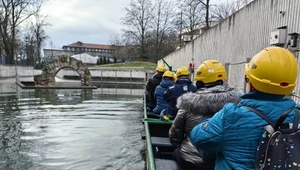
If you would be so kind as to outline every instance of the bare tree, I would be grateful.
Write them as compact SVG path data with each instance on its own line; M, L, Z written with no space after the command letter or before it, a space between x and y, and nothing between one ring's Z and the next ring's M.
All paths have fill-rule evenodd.
M126 16L121 20L123 20L123 24L127 26L129 28L124 30L126 38L130 38L136 42L140 47L140 52L139 56L142 57L146 52L146 41L148 32L150 28L150 23L152 16L151 9L152 11L152 4L150 0L132 0L128 7L125 8L126 14Z
M234 13L239 10L239 8L236 3L237 2L230 2L226 1L228 2L224 2L213 6L211 10L212 14L212 19L216 21L221 21L232 15Z
M185 30L184 29L185 34L187 34L191 36L191 39L193 39L195 34L197 34L196 31L199 30L202 25L203 20L204 22L203 6L197 1L199 0L187 0L183 1L180 1L180 3L178 5L180 9L180 13L179 13L177 21L177 25L180 25L180 35L181 37L182 32L183 27Z
M2 0L0 3L0 35L1 35L4 46L4 50L7 55L10 56L10 63L14 65L15 59L15 51L17 47L16 38L17 29L19 25L38 12L43 2L43 0Z
M201 4L205 7L205 24L206 22L205 26L206 24L206 29L209 29L210 25L209 26L210 16L210 0L194 0Z
M35 43L36 50L37 48L36 54L34 58L34 64L35 66L37 60L39 62L37 63L41 63L41 51L43 46L45 45L46 41L49 37L46 33L44 29L45 27L50 26L50 24L47 19L47 16L43 16L38 13L35 16L35 22L32 23L32 32L33 32L36 44Z
M235 0L237 1L230 2L226 1L228 2L219 3L221 4L212 5L211 11L212 15L212 19L216 21L221 21L227 18L254 0Z
M41 50L44 45L45 45L46 41L49 37L44 30L45 27L50 25L47 20L47 16L44 16L39 13L36 13L29 24L29 25L25 30L26 34L25 32L23 43L23 48L25 52L27 59L27 64L29 65L36 66L36 64L40 64L41 62Z
M167 39L167 36L171 33L173 32L174 28L172 24L172 22L174 18L174 13L175 13L174 9L174 5L173 1L169 0L156 0L154 7L154 20L152 21L153 23L153 29L155 33L155 52L157 56L165 55L163 53L164 43Z
M110 34L109 42L110 44L115 45L120 45L120 46L124 44L124 40L123 40L121 35L119 34L112 34L111 36Z
M111 35L109 40L111 45L114 46L114 51L113 56L115 60L120 58L125 59L126 57L124 42L125 42L122 38L122 36L118 34L115 34Z

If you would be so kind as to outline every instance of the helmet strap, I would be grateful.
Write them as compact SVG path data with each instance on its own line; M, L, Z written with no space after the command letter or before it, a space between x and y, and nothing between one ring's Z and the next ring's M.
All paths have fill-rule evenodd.
M204 87L204 83L201 81L197 81L196 84L197 89L200 89Z
M255 89L252 84L253 83L249 82L250 88L250 92L253 92Z
M206 83L205 82L204 87L208 88L213 87L219 85L223 85L223 81L221 80L217 80L216 82Z

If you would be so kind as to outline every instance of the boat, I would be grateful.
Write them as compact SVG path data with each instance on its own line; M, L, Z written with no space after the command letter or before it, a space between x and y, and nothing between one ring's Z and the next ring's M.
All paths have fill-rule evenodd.
M144 96L143 109L144 107L144 122L143 120L145 130L146 150L146 164L147 170L179 170L179 169L176 163L172 158L173 151L174 151L176 147L175 147L170 143L169 138L169 130L173 122L173 120L169 120L167 121L160 119L159 115L154 114L147 111L146 106L146 101Z

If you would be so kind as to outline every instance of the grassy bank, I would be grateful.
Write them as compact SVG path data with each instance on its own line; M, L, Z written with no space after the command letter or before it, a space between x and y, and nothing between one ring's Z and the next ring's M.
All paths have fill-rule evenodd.
M155 70L157 64L148 62L136 61L135 62L123 63L119 63L111 64L99 65L87 67L91 70L95 69L112 70L140 70L144 71L149 70Z

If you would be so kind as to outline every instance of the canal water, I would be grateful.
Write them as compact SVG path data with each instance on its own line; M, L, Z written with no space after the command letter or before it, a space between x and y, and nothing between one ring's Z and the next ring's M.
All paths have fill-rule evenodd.
M144 141L140 138L143 130L142 119L142 101L143 87L119 87L115 86L105 87L102 85L98 85L100 88L96 90L23 90L16 86L14 82L6 81L0 81L0 169L7 170L119 170L141 170L145 169L144 153L145 149Z

